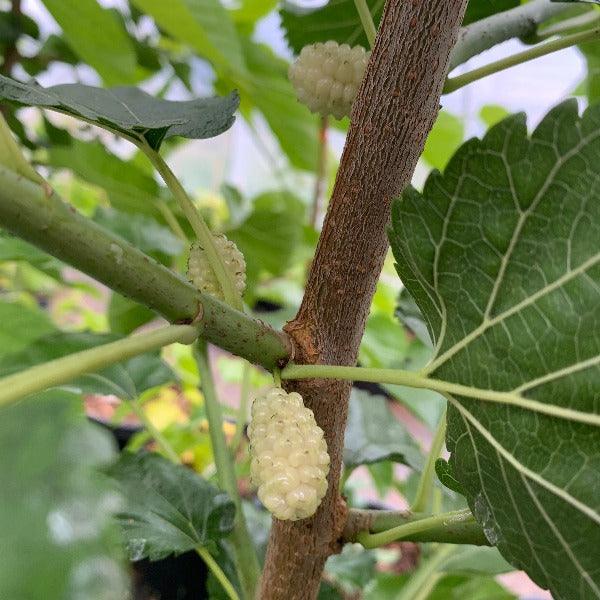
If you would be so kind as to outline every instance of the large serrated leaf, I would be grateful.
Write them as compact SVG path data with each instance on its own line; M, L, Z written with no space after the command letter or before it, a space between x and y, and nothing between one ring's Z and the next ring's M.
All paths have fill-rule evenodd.
M146 557L157 560L174 553L179 554L221 539L231 531L234 523L235 506L227 495L184 466L174 464L155 454L132 454L127 452L122 454L118 462L110 468L109 475L118 481L126 500L126 507L118 519L125 534L131 559L136 560Z
M122 552L119 547L118 530L112 522L111 513L119 508L120 498L116 489L98 470L113 458L114 449L109 435L86 421L78 397L65 392L49 391L17 404L2 408L0 412L0 598L8 600L63 600L67 599L124 600L128 597L128 582L122 563Z
M115 132L133 141L146 142L154 149L158 149L163 140L175 136L180 136L192 139L203 139L217 136L231 127L239 101L236 92L224 97L194 99L190 101L172 101L156 98L135 87L118 87L107 89L80 84L65 84L43 88L35 82L23 83L0 75L0 98L24 106L34 106L59 111Z
M529 139L523 114L510 117L491 129L484 139L467 141L450 162L443 176L434 172L427 181L422 195L410 188L394 206L391 240L400 276L422 309L435 345L434 359L424 371L429 377L463 386L446 394L449 401L447 443L452 471L464 489L469 504L490 540L510 562L559 598L583 600L600 597L600 563L596 558L600 540L600 295L600 105L591 108L579 119L575 100L552 109Z
M345 435L344 462L348 467L355 467L362 464L372 464L384 461L392 461L406 464L418 470L422 467L423 461L421 452L418 445L403 426L398 422L388 407L386 399L382 396L376 396L368 393L353 389L350 400L348 421Z
M285 2L280 12L287 40L295 54L299 54L303 46L310 44L332 40L353 46L357 44L369 49L369 45L353 0L331 0L324 6L316 10L308 10L295 2L289 1ZM379 23L383 10L385 0L367 0L367 4L371 10L375 23Z
M61 387L87 394L113 394L123 399L135 399L145 390L174 381L176 376L167 364L160 359L158 352L150 352L132 358L106 368L99 372L86 374ZM4 377L45 362L121 339L121 336L106 334L57 332L37 339L22 350L0 357L0 377Z

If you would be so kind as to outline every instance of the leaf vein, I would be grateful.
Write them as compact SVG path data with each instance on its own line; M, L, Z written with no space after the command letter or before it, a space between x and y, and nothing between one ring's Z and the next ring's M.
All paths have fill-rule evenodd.
M596 511L543 477L539 474L531 470L520 462L507 450L498 441L477 419L452 396L447 397L453 405L479 432L494 449L510 464L519 472L531 479L565 502L569 504L587 516L600 526L600 515Z

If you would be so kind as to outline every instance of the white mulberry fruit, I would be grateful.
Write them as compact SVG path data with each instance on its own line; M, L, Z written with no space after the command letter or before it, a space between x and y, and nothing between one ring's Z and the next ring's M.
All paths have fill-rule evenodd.
M317 425L312 411L304 406L301 395L295 392L287 393L281 388L275 387L262 396L256 398L252 406L252 414L248 432L250 441L251 471L252 483L258 487L258 497L266 508L277 518L283 520L298 520L312 516L316 511L327 490L327 478L330 460L322 429Z
M187 273L189 281L200 291L224 300L222 290L218 280L210 264L206 253L199 242L193 242L190 248ZM231 272L237 290L241 296L246 288L246 263L243 255L234 243L221 233L213 236L216 247L223 258L226 266Z
M299 56L289 69L288 76L294 87L299 100L306 105L312 112L327 115L331 114L338 119L350 115L352 105L363 77L370 54L361 46L351 47L347 44L338 45L334 40L323 43L318 43L304 47Z

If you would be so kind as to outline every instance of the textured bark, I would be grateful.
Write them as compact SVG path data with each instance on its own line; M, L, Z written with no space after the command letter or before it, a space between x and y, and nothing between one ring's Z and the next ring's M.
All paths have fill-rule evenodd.
M286 329L296 342L295 362L351 365L355 363L370 304L388 246L386 233L392 200L409 182L439 108L439 100L447 69L450 52L455 42L467 0L388 0L369 66L353 109L352 121L331 200L299 313ZM332 462L327 495L313 518L296 522L274 521L262 581L261 600L309 600L316 597L324 562L329 555L338 551L347 511L338 489L350 384L346 382L317 380L290 382L288 387L301 393L325 433Z

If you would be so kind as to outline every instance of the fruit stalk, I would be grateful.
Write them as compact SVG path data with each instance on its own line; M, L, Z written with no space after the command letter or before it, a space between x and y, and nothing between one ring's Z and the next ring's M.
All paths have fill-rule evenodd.
M370 47L373 47L377 31L370 11L368 6L366 0L354 0L361 22L369 43Z
M144 152L160 175L175 198L191 226L207 256L209 264L220 286L225 301L233 307L239 310L243 310L243 302L235 284L233 276L228 270L223 257L220 253L211 232L180 182L160 155L148 145L140 145L140 149Z

